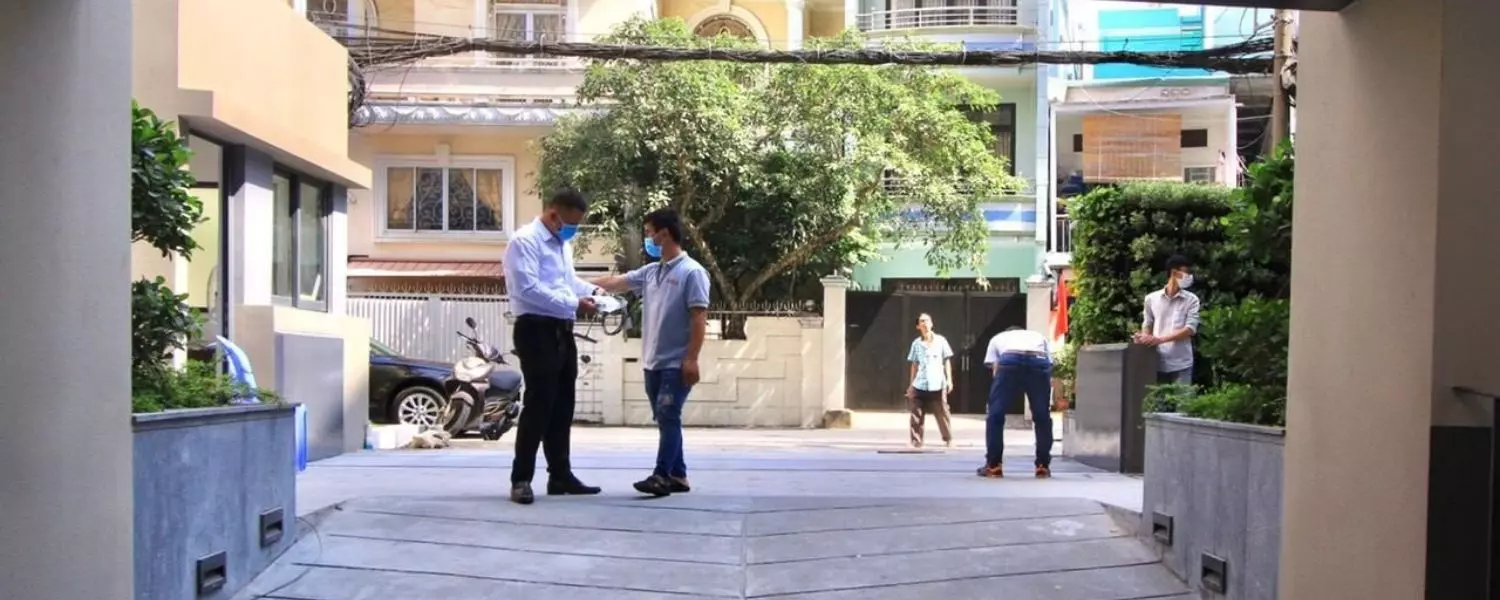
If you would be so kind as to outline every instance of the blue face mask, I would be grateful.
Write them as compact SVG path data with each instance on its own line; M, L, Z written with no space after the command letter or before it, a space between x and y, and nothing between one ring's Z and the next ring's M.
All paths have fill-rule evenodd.
M560 240L567 242L571 240L576 236L579 229L579 225L562 223L557 234Z
M659 244L657 244L654 238L647 237L644 241L644 249L647 255L653 258L661 258L662 250Z

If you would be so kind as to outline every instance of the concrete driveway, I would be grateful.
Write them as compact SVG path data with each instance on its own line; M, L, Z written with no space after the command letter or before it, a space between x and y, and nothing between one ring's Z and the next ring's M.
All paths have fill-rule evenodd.
M972 422L958 427L958 448L919 454L899 453L905 441L899 426L838 431L689 430L687 459L694 492L661 499L643 499L628 486L648 472L655 438L653 429L575 429L574 468L585 481L606 488L600 497L541 497L529 508L506 502L510 438L494 444L466 440L453 450L359 453L316 463L298 481L304 532L297 546L239 597L287 600L356 600L393 598L496 599L506 598L599 599L779 598L880 600L946 598L1117 600L1189 597L1186 590L1101 502L1139 509L1140 481L1056 460L1053 480L1032 479L1030 434L1009 430L1006 467L1012 478L991 481L973 476L983 453Z

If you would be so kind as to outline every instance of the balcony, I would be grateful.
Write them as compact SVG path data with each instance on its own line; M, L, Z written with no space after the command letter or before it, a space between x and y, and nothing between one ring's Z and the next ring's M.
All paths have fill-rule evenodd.
M1072 253L1072 227L1068 215L1064 214L1059 214L1054 217L1052 225L1052 235L1049 239L1049 252L1068 254Z
M1002 0L987 6L952 6L892 9L871 11L857 15L857 27L863 32L874 33L919 29L969 28L998 27L1015 27L1023 25L1018 0Z
M481 25L470 23L447 23L366 19L341 12L308 12L308 18L330 35L352 47L375 40L385 44L406 34L416 34L409 37L440 36L476 39L504 39L522 41L568 41L564 26L565 13L548 9L534 9L526 12L495 12ZM414 65L420 69L558 73L581 72L584 66L581 59L569 57L524 56L482 52L472 52L426 59Z

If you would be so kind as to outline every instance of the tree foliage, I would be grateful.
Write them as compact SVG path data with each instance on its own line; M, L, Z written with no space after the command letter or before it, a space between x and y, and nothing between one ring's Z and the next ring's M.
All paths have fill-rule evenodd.
M592 112L567 118L540 145L539 192L572 186L592 197L594 235L610 244L627 268L640 263L639 217L655 207L674 206L683 216L691 251L710 271L718 296L737 305L760 299L791 297L795 285L869 260L881 241L930 244L926 259L940 272L982 265L986 230L978 202L1016 191L1021 186L994 152L993 134L959 107L992 111L1000 98L947 70L922 67L598 60L589 67L578 96ZM684 47L750 45L746 40L695 37L681 20L636 20L621 24L603 43ZM853 31L835 39L808 40L809 47L861 48L865 41ZM906 207L918 204L923 226L914 226ZM889 173L900 176L899 186L886 185Z
M191 236L192 228L202 221L202 205L189 191L195 180L187 169L190 153L185 141L170 124L161 120L151 111L132 103L132 241L145 241L168 256L177 255L185 259L199 246ZM157 400L142 402L141 398L174 398L169 388L179 379L171 368L171 355L176 350L183 349L188 339L199 331L199 322L191 313L185 295L176 294L162 277L138 280L132 284L132 385L137 407L158 405Z
M155 113L132 102L132 242L146 241L167 256L176 253L188 259L199 246L191 236L192 229L202 221L203 204L189 192L196 181L188 169L191 152L172 124L161 120Z

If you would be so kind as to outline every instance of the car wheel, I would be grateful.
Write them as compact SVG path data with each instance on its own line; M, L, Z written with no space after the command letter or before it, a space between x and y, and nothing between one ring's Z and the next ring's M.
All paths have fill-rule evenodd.
M391 404L391 421L398 424L415 425L422 429L447 426L442 420L448 400L439 390L424 386L415 386L404 389L396 395Z

